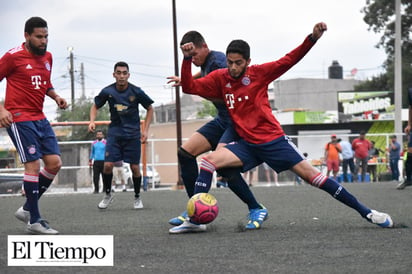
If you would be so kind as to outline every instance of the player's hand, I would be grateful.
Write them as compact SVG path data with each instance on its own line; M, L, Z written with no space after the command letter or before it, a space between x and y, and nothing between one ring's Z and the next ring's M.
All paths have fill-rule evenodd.
M166 83L169 84L174 82L173 86L172 84L173 87L180 86L181 86L181 81L180 77L176 76L170 76L166 78L170 80Z
M0 125L3 127L10 127L11 123L13 122L13 118L12 114L3 107L1 107L0 112Z
M409 124L405 127L404 131L406 135L409 135L410 133L411 126Z
M90 122L88 126L88 131L90 132L94 132L95 130L95 123L94 122Z
M66 109L68 106L67 101L63 98L59 96L58 95L55 99L55 100L57 104L60 109Z
M146 142L148 138L148 134L146 132L142 132L141 135L141 142L142 144L146 143Z
M326 23L320 22L315 25L313 29L312 36L313 39L318 40L323 34L327 29L327 27Z
M189 42L189 43L184 44L180 46L181 49L184 56L186 57L193 56L194 50L195 50L195 46L194 46L193 42Z

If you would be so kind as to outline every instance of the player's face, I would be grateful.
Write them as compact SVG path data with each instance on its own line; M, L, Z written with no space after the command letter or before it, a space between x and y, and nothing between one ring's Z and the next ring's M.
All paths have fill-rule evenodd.
M116 80L116 86L118 90L122 90L126 89L128 85L128 81L130 74L128 71L127 67L125 67L117 66L114 73L113 72L113 76Z
M193 51L192 58L192 62L195 66L199 66L203 65L209 52L208 48L207 47L205 43L203 46L199 48L197 46Z
M36 55L43 55L45 54L47 50L48 38L48 29L46 28L34 28L33 33L29 34L25 32L26 45L27 49L32 53Z
M238 53L230 53L228 54L227 55L227 64L230 76L234 78L240 78L245 72L250 62L250 58L249 60L244 59L242 55Z

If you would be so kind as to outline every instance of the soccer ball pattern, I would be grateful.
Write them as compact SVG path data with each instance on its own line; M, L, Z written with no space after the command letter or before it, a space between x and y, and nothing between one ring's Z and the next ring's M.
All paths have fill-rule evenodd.
M218 204L216 198L212 195L208 193L199 193L192 196L189 200L187 205L187 209L188 215L193 223L200 224L207 224L213 221L217 217L219 210Z

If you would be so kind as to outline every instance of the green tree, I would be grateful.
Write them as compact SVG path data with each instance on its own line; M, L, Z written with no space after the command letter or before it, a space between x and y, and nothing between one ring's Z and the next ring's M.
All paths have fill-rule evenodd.
M366 0L366 6L361 10L365 15L363 19L369 25L368 30L382 35L376 46L378 48L383 48L387 54L387 58L384 64L383 64L386 70L386 75L377 77L368 85L378 84L378 87L391 87L388 89L393 90L394 82L394 56L395 52L394 48L395 42L395 0ZM402 42L401 46L402 62L403 107L407 107L407 89L412 86L412 37L410 33L412 26L412 0L401 0L401 38ZM387 83L382 82L387 80Z
M202 103L203 107L197 112L197 118L202 119L202 118L211 117L215 117L217 114L217 110L213 103L208 100L203 100Z
M90 109L93 103L93 99L89 98L82 98L76 100L73 109L60 110L59 108L57 111L57 122L82 121L89 121L89 117ZM94 134L88 132L88 126L71 126L71 136L59 137L59 141L75 141L90 140L94 138ZM99 109L96 121L106 121L110 120L108 107L107 105ZM97 126L96 129L101 129L105 132L107 132L107 126Z

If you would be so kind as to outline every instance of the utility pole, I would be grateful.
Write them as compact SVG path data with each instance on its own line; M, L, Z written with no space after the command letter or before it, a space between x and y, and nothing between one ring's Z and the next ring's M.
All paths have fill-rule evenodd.
M70 64L69 71L71 83L71 109L73 112L75 96L74 81L74 72L73 51L73 47L68 47L69 55Z
M401 33L402 35L401 26L401 14L400 10L401 6L401 0L395 0L395 51L394 81L394 90L395 108L395 112L394 131L395 135L398 135L398 140L403 140L401 139L402 129L402 65L401 42Z
M180 89L178 85L175 88L175 96L176 104L175 102L176 110L176 125L177 135L176 133L177 139L177 149L181 148L182 143L182 139L181 116L180 93ZM176 1L172 0L173 18L173 27L174 49L174 55L175 75L177 76L179 75L178 52L177 32L176 13ZM177 185L182 187L183 183L181 177L180 169L180 165L178 162L178 178Z
M85 99L86 95L85 97L85 82L84 71L84 67L83 63L81 63L80 70L80 81L82 90L81 97L83 99Z

